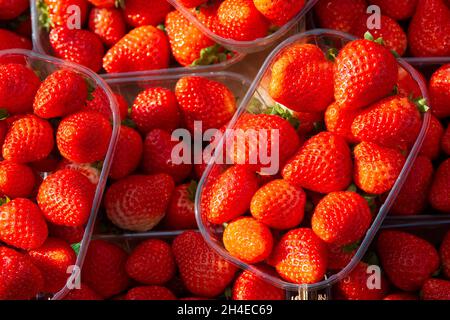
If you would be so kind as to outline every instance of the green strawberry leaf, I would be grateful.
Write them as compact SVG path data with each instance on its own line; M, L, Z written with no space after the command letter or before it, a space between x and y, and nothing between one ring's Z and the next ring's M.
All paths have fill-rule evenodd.
M72 248L75 252L77 256L78 255L80 250L81 244L81 242L77 243L75 243L71 245Z
M363 194L362 196L368 203L370 209L373 214L376 214L378 210L378 205L377 207L376 200L377 196L367 194Z
M367 31L364 35L364 39L371 41L384 46L385 44L385 43L382 37L381 37L377 39L375 39L373 35L369 32L371 31Z
M39 15L38 20L39 25L43 28L48 32L52 26L52 24L49 13L48 8L44 0L39 0L38 5L37 3L38 17Z
M380 262L378 257L374 251L368 251L364 257L363 257L362 261L368 264L369 265L380 265Z
M342 252L345 253L351 253L358 249L360 245L360 243L358 242L354 242L356 243L349 244L342 247Z
M226 50L221 46L218 44L213 44L215 45L209 47L203 48L200 52L200 57L194 61L191 65L192 66L209 65L225 61L227 60L228 56L231 52L227 50Z
M165 25L163 24L159 24L156 28L164 32L165 34L166 32Z
M134 129L138 127L137 126L135 122L131 119L129 118L125 118L127 119L122 120L121 124L124 126L126 126Z
M326 58L330 61L335 62L335 61L337 57L339 52L338 51L336 48L331 48L327 50Z
M8 111L7 109L1 108L0 109L0 120L4 120L9 116Z
M265 112L267 114L273 115L277 115L286 120L296 129L298 128L300 124L300 120L296 117L294 115L292 111L287 109L283 107L279 104L277 103L272 106L268 108Z
M88 101L92 101L94 98L93 92L95 91L96 87L94 82L93 81L93 80L86 78L83 79L85 80L88 90L88 94L87 99Z
M0 206L1 206L10 202L11 200L8 196L4 196L0 198Z
M427 100L425 98L421 97L418 98L413 100L418 109L421 113L425 113L429 111L430 107L427 104Z
M250 101L246 109L248 113L255 114L259 114L264 112L264 110L263 105L261 101L255 97L253 97Z
M188 192L188 198L193 202L195 201L195 197L198 185L197 181L193 180L192 180L189 185L187 190Z
M346 191L357 192L357 187L356 185L352 183L347 189Z

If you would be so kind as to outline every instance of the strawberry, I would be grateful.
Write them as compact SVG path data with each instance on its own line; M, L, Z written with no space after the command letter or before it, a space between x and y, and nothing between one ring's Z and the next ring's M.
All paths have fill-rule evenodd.
M226 250L233 256L247 263L259 263L266 259L271 253L273 245L273 238L270 229L262 223L251 217L241 217L234 220L227 225L223 233L223 243Z
M280 27L288 22L298 14L303 8L305 4L305 0L290 0L286 1L280 0L253 0L255 7L273 24Z
M168 89L159 87L149 88L138 94L134 101L131 111L131 119L135 122L138 129L142 134L146 134L153 129L162 129L170 132L179 127L180 119L180 114L176 97L172 91Z
M328 131L335 134L343 137L349 143L355 143L357 140L352 133L352 124L355 118L359 112L352 110L348 110L337 103L333 103L326 109L325 116L325 124Z
M192 229L196 229L197 225L195 215L195 205L194 203L197 184L194 180L190 183L188 183L179 185L175 188L169 203L168 209L163 221L163 224L166 229L175 230Z
M311 229L307 228L300 228L291 230L285 234L276 245L271 259L279 275L284 279L291 282L299 284L308 284L317 282L323 279L327 266L327 251L325 243L321 239L317 237Z
M0 3L0 20L9 20L17 18L22 13L27 9L29 8L30 3L26 0L1 0Z
M118 1L116 0L86 0L88 1L93 5L96 7L101 8L112 8L116 5Z
M259 278L255 275L249 271L244 271L238 276L233 285L232 292L232 299L235 300L285 300L285 292L281 289L270 284Z
M415 11L417 4L418 0L400 0L396 1L384 0L370 0L369 2L374 5L376 5L380 7L382 13L385 14L393 19L398 20L404 20L412 17Z
M201 201L206 201L206 214L209 222L217 224L222 224L240 216L246 212L250 207L251 200L258 188L258 183L256 175L245 167L239 166L233 166L228 169L217 178L213 183L209 192L202 194L206 198Z
M78 226L74 227L70 226L63 226L50 223L48 224L49 234L52 238L53 237L64 240L70 244L81 242L82 239L84 234L85 230L84 226Z
M362 238L370 226L372 219L371 212L367 200L355 192L346 191L334 192L330 193L323 198L315 208L311 221L312 228L316 235L325 242L343 246L354 243Z
M172 9L171 5L167 1L163 0L127 0L125 5L124 12L124 16L127 24L133 27L137 27L151 25L156 26L161 23L163 23L166 16Z
M36 180L33 172L31 168L25 165L12 162L8 161L2 161L0 164L0 192L10 198L14 198L29 197L34 189Z
M431 162L427 157L419 156L413 165L412 169L394 203L390 211L390 215L416 215L421 213L425 207L427 200L427 194L432 180L433 170L433 166Z
M336 245L331 243L327 245L327 254L328 260L327 258L328 264L326 269L331 270L339 271L343 269L348 265L355 254L358 246L354 244L344 246Z
M129 284L129 279L125 270L125 266L127 258L127 254L123 249L116 245L102 240L92 240L87 251L81 275L81 279L93 290L105 298L108 298L125 290Z
M356 146L354 150L355 163L354 170L354 181L359 188L368 193L373 194L382 194L390 190L394 184L402 169L405 162L405 157L399 150L382 147L370 142L362 142Z
M82 111L66 117L59 124L56 136L57 147L63 157L71 161L81 163L91 163L97 161L103 160L107 152L112 134L111 126L108 120L99 113L90 111Z
M408 38L411 52L413 56L421 57L438 56L450 56L450 9L444 2L444 0L419 0L415 13L410 23L408 31Z
M121 125L120 131L118 140L114 156L109 175L111 179L119 179L123 178L127 176L135 170L139 164L141 160L143 149L143 144L142 139L138 132L131 128Z
M53 130L49 122L33 115L26 115L13 122L6 135L2 150L3 158L18 163L24 163L36 161L46 158L52 150L54 145Z
M379 44L368 40L364 39L350 42L339 52L335 65L334 84L335 89L334 94L336 101L348 109L358 109L369 105L386 96L392 92L397 81L398 73L398 68L396 60L393 54L386 48Z
M309 134L315 130L318 124L320 124L324 119L324 114L321 112L315 112L311 113L305 112L295 112L294 111L293 116L299 120L300 124L298 125L297 132L300 136L305 136Z
M444 237L439 249L439 253L441 261L443 275L448 279L450 279L450 231L447 231L446 235Z
M194 8L199 6L207 2L207 0L179 0L178 2L182 5L188 8Z
M34 113L40 117L45 118L51 118L62 117L78 111L82 109L88 97L88 87L85 79L79 74L69 70L58 70L50 75L43 81L36 94L33 105Z
M95 72L101 71L102 63L102 59L104 52L103 44L100 38L94 33L87 30L75 29L69 29L65 27L58 27L51 30L49 36L51 48L56 57L80 64L91 69Z
M14 48L31 50L32 49L32 45L30 40L11 31L4 29L0 29L0 50L12 49ZM4 62L5 58L4 58L3 57L0 61ZM5 60L8 61L8 59Z
M93 99L85 101L87 102L83 110L86 111L95 111L100 113L104 115L108 120L112 118L112 113L111 108L108 97L103 89L97 86L91 94ZM117 101L119 115L121 120L126 120L128 113L128 104L124 97L120 94L114 93L114 95Z
M99 181L101 172L101 168L99 168L97 164L92 164L94 165L83 163L85 164L74 163L76 162L71 162L65 159L63 159L58 165L56 169L54 171L65 169L68 169L77 171L81 173L88 178L91 183L95 185L97 185Z
M269 28L269 23L263 15L258 10L255 6L253 0L224 0L219 6L217 10L216 22L217 24L214 29L215 32L222 37L239 41L249 41L264 37L268 34Z
M29 200L21 198L18 198L0 206L0 240L15 247L26 250L38 248L44 243L48 235L47 225L43 215L39 207Z
M446 64L438 69L432 76L429 83L429 87L430 103L432 107L431 111L436 117L440 119L445 118L450 116L450 76L450 64Z
M43 278L39 269L32 263L30 258L26 255L9 248L1 246L0 249L0 300L23 300L34 299L41 290L43 286Z
M202 77L196 76L187 76L178 80L175 90L175 94L186 126L192 133L194 130L194 121L202 121L202 127L203 131L212 128L219 128L228 122L233 116L236 109L236 103L234 95L227 86L219 82Z
M170 245L161 240L155 239L150 239L140 243L131 253L128 258L125 267L126 271L130 278L134 279L140 283L152 285L161 285L173 278L176 268L174 259Z
M186 231L175 238L172 244L172 249L182 280L186 287L191 293L204 297L215 297L222 293L232 280L237 270L236 267L224 259L209 247L200 234L194 231Z
M399 66L398 71L398 79L397 84L398 94L408 98L411 97L414 99L418 99L423 96L417 80L414 79L411 74L403 68ZM423 75L417 69L416 71L425 84L427 81Z
M109 73L140 71L160 69L165 69L169 67L170 51L168 39L164 32L152 26L142 26L132 30L121 39L113 46L109 49L103 58L103 68Z
M32 70L25 66L20 64L2 64L0 67L0 108L5 109L11 114L25 113L32 110L33 101L40 84L40 80Z
M65 300L79 300L83 301L88 300L102 300L102 297L99 295L94 291L87 285L83 283L81 283L81 285L79 289L73 289L67 293L67 295L62 299Z
M372 142L384 147L399 147L405 145L411 146L415 141L420 131L422 124L421 116L418 109L415 104L404 97L398 96L393 96L384 99L372 105L356 116L352 124L352 133L359 141Z
M125 300L176 300L175 295L168 289L164 287L156 286L139 286L141 287L136 287L129 290L125 296Z
M81 173L77 171L68 169L62 169L52 174L46 178L40 186L37 197L38 204L48 221L58 225L71 226L80 226L86 223L91 212L92 203L95 192L95 186Z
M450 124L445 131L445 132L442 137L441 142L441 147L442 151L446 153L448 155L450 155Z
M50 293L55 293L64 287L69 276L68 271L71 266L75 265L76 259L76 255L74 251L68 243L62 240L55 238L48 238L42 246L36 249L28 251L28 255L30 256L33 263L42 273L44 280L44 284L43 291Z
M384 297L383 300L419 300L417 296L414 294L409 293L405 292L399 292L397 293L392 293Z
M364 17L365 15L367 5L365 0L319 0L314 8L317 17L321 27L346 32L350 32L359 17Z
M425 136L425 138L420 150L420 154L429 158L432 160L436 159L439 155L441 150L441 140L444 134L444 129L442 125L438 119L433 115L431 115L430 126L429 124L428 130Z
M174 188L174 183L172 178L165 174L150 175L152 176L136 175L127 177L117 181L110 186L106 193L105 200L105 205L107 216L114 224L123 229L142 232L150 230L161 221L164 216L172 193Z
M441 163L435 173L428 197L430 203L434 209L444 212L450 213L450 158Z
M346 189L351 182L352 168L352 161L349 147L343 138L328 132L321 132L307 141L293 157L287 162L282 171L283 178L295 185L313 191L323 193L327 193Z
M126 25L121 10L114 8L94 8L90 11L88 23L89 30L98 35L103 42L107 46L112 46L123 37L126 33Z
M333 64L327 60L321 49L315 45L309 44L295 44L283 50L277 57L271 68L271 72L269 88L269 93L274 100L295 111L308 112L317 112L324 111L329 104L333 102Z
M414 291L419 289L424 283L439 267L439 258L438 253L432 244L414 235L402 231L388 230L380 233L377 243L377 250L383 269L386 273L392 283L398 288L405 291Z
M287 181L282 179L276 179L265 184L256 192L252 198L250 208L251 213L254 218L268 226L275 229L289 229L297 227L302 222L304 215L304 210L306 202L306 196L304 191L300 188L296 187Z
M450 300L450 281L439 279L435 279L429 278L424 284L422 288L422 296L423 300L443 300L447 301Z
M43 17L40 21L43 27L49 28L50 26L52 27L69 26L69 21L73 23L74 7L77 8L77 19L79 19L80 25L83 25L86 20L88 8L88 2L85 0L44 0L39 3L38 7L40 10Z

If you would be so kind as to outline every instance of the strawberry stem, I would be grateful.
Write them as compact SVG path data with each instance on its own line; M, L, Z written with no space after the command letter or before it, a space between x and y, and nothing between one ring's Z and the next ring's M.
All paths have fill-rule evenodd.
M7 109L1 108L0 111L0 120L4 120L9 116L8 111Z

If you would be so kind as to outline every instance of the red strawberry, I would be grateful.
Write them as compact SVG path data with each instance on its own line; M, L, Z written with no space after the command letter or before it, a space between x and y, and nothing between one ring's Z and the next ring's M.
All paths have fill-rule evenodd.
M450 279L450 231L448 231L445 236L440 246L439 251L442 267L442 271L444 275L447 279Z
M26 115L15 121L14 121L9 129L4 142L2 152L4 159L20 163L32 162L46 158L52 150L54 145L53 130L51 126L47 121L32 115Z
M346 110L346 108L341 106L337 103L332 103L327 109L325 113L325 124L328 131L337 135L341 136L346 139L347 143L353 143L357 141L355 137L352 133L352 124L355 118L359 112L351 110Z
M280 27L287 23L299 13L303 8L305 4L305 0L290 0L286 1L282 0L253 0L255 7L273 24Z
M125 300L176 300L175 295L168 289L164 287L156 286L142 286L140 287L136 287L129 290L125 296Z
M445 131L445 132L442 137L441 141L441 145L442 151L443 151L448 155L450 155L450 124Z
M438 56L450 56L450 9L444 2L444 0L419 0L415 13L410 23L408 31L408 38L411 52L413 56L421 57Z
M346 246L341 246L333 244L327 244L327 252L328 262L327 269L332 270L339 271L343 269L348 265L355 254L358 247L357 245L353 244Z
M305 136L309 134L315 130L318 124L322 123L324 118L324 114L320 112L315 112L311 113L305 112L295 112L293 113L294 117L298 119L300 123L297 129L298 134L301 136Z
M179 127L180 117L177 100L174 93L169 89L158 87L153 88L148 88L137 95L133 104L130 117L135 122L138 129L142 134L146 134L153 129L162 129L170 132Z
M5 109L11 114L24 113L28 112L32 110L33 101L40 84L40 80L32 70L27 67L20 64L2 64L0 67L0 108Z
M88 26L89 24L89 30L98 35L105 45L110 46L114 45L117 42L126 34L126 25L121 10L114 8L94 8L90 11Z
M90 214L95 191L95 186L81 173L77 171L68 169L64 169L56 172L46 178L41 185L37 197L37 201L47 220L57 225L72 226L81 226L87 221Z
M429 88L430 102L432 107L431 110L434 115L439 119L449 117L450 115L450 64L446 64L437 70L432 76L429 83Z
M43 287L43 278L40 271L31 261L29 257L12 249L5 247L0 247L0 300L23 300L34 299Z
M43 118L51 118L62 117L78 111L82 109L88 97L88 88L86 80L79 74L69 70L58 70L50 75L43 81L36 94L33 106L35 114Z
M57 131L56 138L58 149L63 157L71 161L81 163L91 163L97 161L103 160L107 152L109 145L112 132L111 126L108 120L99 113L88 111L81 111L64 118L60 123Z
M437 252L432 244L414 235L402 231L388 230L380 233L377 243L377 248L379 256L383 269L393 284L400 289L406 291L414 291L419 289L424 283L439 267L439 257Z
M339 31L350 32L359 17L365 16L367 6L365 0L319 0L315 7L314 7L316 15L322 28L334 29Z
M322 132L307 141L296 154L287 163L284 167L282 172L283 178L295 185L310 190L322 193L327 193L346 189L351 182L352 168L352 161L349 147L343 138L328 132Z
M424 284L422 288L422 296L423 300L443 300L447 301L450 300L450 281L443 280L439 279L435 279L429 278Z
M103 44L100 38L94 33L86 30L78 29L69 29L65 27L58 27L51 30L49 36L51 47L56 57L80 64L91 69L95 72L101 71L102 63L102 59L104 52Z
M137 27L151 25L155 26L161 23L163 23L166 16L172 9L171 5L165 0L127 0L125 6L124 10L124 14L126 21L130 26Z
M93 5L96 7L101 8L111 8L115 6L117 2L117 0L86 0L88 1Z
M123 249L116 245L102 240L93 240L90 244L86 256L81 275L81 279L93 290L105 298L108 298L125 290L129 284L129 279L125 270L125 266L127 258L127 254Z
M317 112L324 111L329 104L333 102L333 64L327 60L321 49L315 45L309 44L294 44L283 50L277 57L271 68L271 75L269 87L269 93L274 100L295 111L308 112Z
M123 229L142 232L150 230L161 221L165 214L170 198L174 188L174 183L172 178L165 174L157 174L150 176L136 175L127 177L112 184L106 192L105 201L105 205L107 216L114 224Z
M237 270L235 266L225 260L209 247L200 234L194 231L187 231L175 238L173 242L172 247L175 258L182 280L186 287L191 293L204 297L214 297L222 293L232 280Z
M103 68L109 73L140 71L160 69L165 69L169 67L170 51L167 37L164 32L152 26L143 26L132 30L127 34L112 47L109 49L103 58Z
M399 150L382 147L370 142L362 142L354 148L355 163L354 172L354 180L357 186L364 191L371 194L381 194L390 190L399 176L405 162L405 157Z
M170 200L166 215L164 216L163 224L166 229L175 230L192 229L196 229L197 225L195 215L195 205L194 203L197 184L194 180L190 183L183 184L177 186L174 191Z
M73 162L71 162L65 159L63 159L58 165L56 169L54 171L58 170L67 169L74 170L79 172L86 176L92 184L97 185L99 181L100 177L101 170L102 169L95 165L97 164L90 165L92 164L81 164Z
M325 243L321 239L317 237L311 229L307 228L294 229L286 233L280 240L274 248L273 256L270 258L280 276L284 279L291 282L301 284L308 284L317 282L323 279L327 266L327 251Z
M206 0L179 0L178 2L182 5L188 8L194 8L199 6L208 1Z
M450 158L441 163L435 173L428 197L431 205L435 209L443 212L450 213Z
M18 248L27 250L37 248L41 246L47 238L48 232L47 226L43 215L39 207L29 200L21 198L17 198L1 206L0 207L0 240L8 244Z
M17 17L27 9L29 8L30 3L26 0L1 0L0 3L0 20L9 20L17 18Z
M186 76L177 81L175 92L184 120L186 126L192 133L194 130L194 121L202 121L202 127L203 131L212 128L219 128L228 122L233 116L236 109L236 103L234 95L227 86L219 82L202 77L194 76Z
M419 300L417 296L414 294L409 293L405 292L399 292L397 293L392 293L383 298L383 300Z
M414 79L411 74L403 68L399 66L398 71L398 79L397 86L399 95L406 97L412 97L413 99L417 99L423 96L417 80ZM416 71L425 84L427 81L423 75L417 70Z
M43 0L39 5L39 9L45 14L44 16L49 20L45 21L41 21L44 27L52 27L67 26L69 21L73 21L74 9L73 11L74 5L77 10L78 17L80 24L83 25L86 19L88 8L88 2L85 0Z
M76 255L74 251L68 243L62 240L55 238L48 238L42 246L36 249L28 251L28 255L30 256L33 263L41 271L44 278L44 284L43 291L50 293L56 293L65 286L69 276L68 271L71 266L75 265L76 259Z
M11 198L29 197L34 189L36 180L34 173L28 166L8 161L2 161L0 164L0 192L5 195Z
M285 292L281 289L270 284L261 279L252 273L248 271L243 271L237 278L234 283L232 290L232 299L235 300L285 300Z
M349 109L358 109L369 105L386 96L391 93L397 82L398 72L398 68L396 60L393 54L386 48L375 42L363 39L350 42L340 51L338 57L336 58L334 80L335 93L334 95L337 102Z
M79 289L73 289L62 299L65 300L79 300L83 301L88 300L102 300L102 297L99 295L94 291L87 285L83 283L81 283L81 285Z
M30 40L15 33L11 31L4 29L0 29L0 50L12 49L14 48L31 50L32 49L32 45ZM1 58L0 61L3 62L11 60L8 58Z
M70 227L72 226L62 226L49 223L48 225L49 231L49 236L57 238L62 239L71 244L77 243L81 241L83 237L85 230L84 226Z
M441 140L444 134L444 128L440 122L435 116L431 115L431 119L429 127L424 140L422 146L420 150L420 154L429 158L432 160L436 159L439 156L441 147Z
M87 100L85 106L84 111L95 111L100 113L104 115L108 120L112 118L112 113L108 97L107 97L105 92L102 88L98 87L91 93L92 97L92 100ZM126 120L128 113L128 104L124 97L120 94L114 93L114 95L117 101L118 106L118 110L121 120Z
M152 285L161 285L173 278L176 268L174 259L170 245L161 240L155 239L150 239L140 243L132 252L128 258L125 266L127 274L133 279L140 283Z
M367 200L355 192L346 191L342 192L334 192L330 193L323 198L315 208L311 221L313 231L325 242L340 245L346 245L351 244L359 240L363 237L370 226L372 219L371 212Z
M395 1L387 0L370 0L369 2L374 5L376 5L380 7L382 13L385 14L393 19L398 20L404 20L412 17L415 11L418 0L399 0Z
M306 200L305 192L300 188L295 187L287 181L282 179L276 179L262 186L254 195L251 201L250 210L253 217L271 228L280 229L290 229L298 226L303 219Z

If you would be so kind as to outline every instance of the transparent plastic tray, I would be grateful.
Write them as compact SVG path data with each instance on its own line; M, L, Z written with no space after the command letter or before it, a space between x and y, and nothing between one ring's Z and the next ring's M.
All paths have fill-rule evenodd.
M214 163L208 166L200 182L196 196L196 216L200 231L209 245L225 258L243 269L248 270L272 284L291 292L301 298L310 298L322 290L329 290L330 286L346 277L362 258L381 225L407 177L423 142L430 120L430 114L426 113L423 118L423 124L419 135L396 182L378 212L352 260L345 268L315 284L298 284L290 283L268 274L256 266L245 263L230 255L222 244L222 237L223 227L219 225L213 225L204 220L200 204L205 183L209 182L211 172L216 165ZM339 49L346 43L355 39L350 35L333 30L315 29L292 37L285 41L276 48L266 60L259 73L243 100L238 110L230 123L228 128L233 128L240 117L246 110L250 103L255 97L265 106L270 106L274 103L266 92L267 73L278 54L287 47L295 43L310 43L318 45L326 52L330 44ZM426 85L419 76L416 70L403 60L398 58L398 64L410 73L420 86L423 96L428 99ZM217 148L216 154L219 154L224 142L224 137Z
M98 211L105 187L118 137L120 125L120 118L116 100L112 92L104 81L96 74L87 68L72 63L34 52L25 50L13 49L11 50L0 51L0 58L11 58L23 60L30 67L34 70L38 70L41 77L44 78L55 71L61 69L69 69L82 75L104 91L108 99L112 114L112 134L107 153L104 160L102 169L91 208L90 216L86 225L84 234L81 243L75 266L73 274L68 276L68 280L71 276L76 276L77 268L79 271L83 264L87 248L91 238L95 220ZM68 289L65 285L61 290L54 295L52 299L60 299L67 294Z

